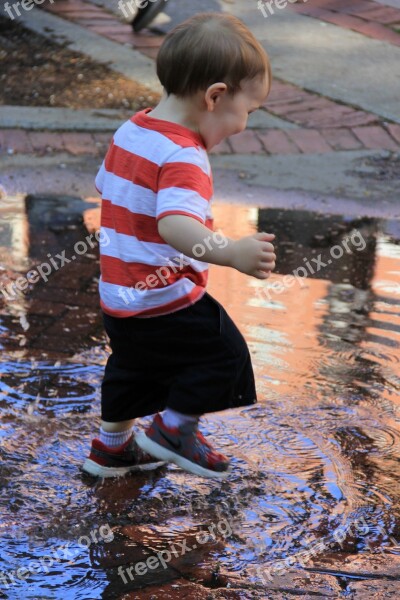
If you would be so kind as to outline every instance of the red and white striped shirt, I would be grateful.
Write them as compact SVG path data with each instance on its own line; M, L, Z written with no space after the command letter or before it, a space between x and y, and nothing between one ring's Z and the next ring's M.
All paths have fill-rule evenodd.
M152 109L148 108L137 113L117 130L96 178L96 187L102 197L100 243L100 259L101 275L99 284L100 302L103 312L116 317L149 317L171 313L195 303L205 293L208 274L208 264L183 255L164 241L158 233L157 221L167 215L185 215L196 219L212 230L211 202L213 197L213 186L211 169L204 143L200 135L183 126L148 116Z

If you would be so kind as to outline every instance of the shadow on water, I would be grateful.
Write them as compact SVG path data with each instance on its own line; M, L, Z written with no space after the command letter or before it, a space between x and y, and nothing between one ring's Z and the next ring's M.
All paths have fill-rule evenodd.
M231 598L265 597L265 589L290 589L317 591L326 597L347 597L353 580L376 577L376 561L387 582L397 578L387 565L386 556L398 570L400 446L399 384L400 222L221 204L214 206L216 226L234 238L260 230L276 233L277 269L267 282L249 278L231 269L211 267L210 291L222 302L244 333L253 356L258 389L258 405L204 417L203 430L220 449L233 457L233 476L222 484L188 475L171 465L157 471L116 480L95 481L81 473L80 467L99 424L99 386L108 350L100 319L97 294L98 248L86 239L98 227L99 209L92 199L33 197L7 199L1 208L0 249L0 341L2 346L0 396L1 509L0 597L13 599L64 598L82 599L115 598L175 597L223 597L230 587ZM18 295L12 282L51 259L58 262L45 281L30 282ZM163 550L164 563L156 558L146 572L140 564Z

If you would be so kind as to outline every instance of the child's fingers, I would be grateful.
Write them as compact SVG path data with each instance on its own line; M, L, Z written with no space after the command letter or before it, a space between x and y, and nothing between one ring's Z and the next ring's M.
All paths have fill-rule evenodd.
M262 245L262 251L265 252L274 252L274 248L273 244L272 244L268 242L264 242Z
M272 240L275 238L275 234L264 232L259 232L253 236L257 239L264 240Z
M272 271L275 267L275 263L273 262L263 262L258 265L258 270L267 271Z
M267 261L265 260L271 261L275 261L276 259L276 254L272 251L267 251L263 250L262 253L262 260Z
M261 270L262 269L257 269L253 274L253 275L255 278L263 280L269 278L271 273L271 271Z

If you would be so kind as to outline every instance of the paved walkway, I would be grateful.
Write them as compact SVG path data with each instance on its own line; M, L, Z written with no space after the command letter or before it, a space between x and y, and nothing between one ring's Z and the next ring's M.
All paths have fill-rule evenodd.
M395 45L400 47L400 8L394 8L387 6L383 6L374 1L364 0L312 0L311 2L305 3L299 2L291 6L292 10L299 13L310 16L324 22L331 23L347 29L355 31L377 40L381 40Z
M400 119L383 119L377 97L376 110L361 110L360 106L374 95L373 85L357 90L358 97L351 103L335 100L332 96L346 97L346 93L337 92L330 97L307 88L276 78L266 106L251 117L246 131L227 140L213 150L214 154L234 155L252 155L324 154L336 152L378 150L398 151L400 147ZM269 37L275 74L281 75L286 58L280 51L282 45L287 45L287 27L297 25L309 30L323 21L328 21L336 36L340 36L348 42L349 36L378 54L384 52L393 58L400 57L400 9L389 7L367 0L349 2L342 0L315 0L311 3L298 3L264 19L256 8L250 9L248 1L239 0L227 7L248 22L259 38ZM146 60L133 68L136 77L143 76L148 84L152 78L148 76L148 58L155 58L164 36L149 33L134 34L129 24L123 22L104 8L83 0L60 0L55 4L47 3L41 5L45 12L39 11L22 16L25 25L34 27L38 17L52 17L58 28L68 25L75 39L82 38L82 28L87 31L87 36L92 39L106 39L113 42L112 51L118 46L122 54L132 49ZM67 152L73 155L89 154L102 156L111 136L98 126L93 125L93 131L66 131L60 134L50 131L35 131L23 125L18 128L8 128L0 132L0 149L7 153L35 153L41 155L57 152ZM330 80L319 76L318 68L310 68L310 62L302 60L307 73L317 73L319 80ZM344 67L347 56L332 58L336 69ZM312 59L317 62L320 53L313 36ZM392 98L386 90L376 92L390 97L390 101L398 105L398 95ZM342 31L341 27L354 30L359 33ZM120 60L129 63L129 54ZM292 53L291 62L295 65L295 57ZM280 34L280 44L274 43ZM350 73L350 78L356 79L355 73ZM393 77L392 85L399 85ZM87 54L91 52L87 43Z

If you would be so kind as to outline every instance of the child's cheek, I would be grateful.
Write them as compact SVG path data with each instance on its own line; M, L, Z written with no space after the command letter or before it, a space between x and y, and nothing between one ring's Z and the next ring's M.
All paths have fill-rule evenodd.
M239 133L243 131L246 128L247 124L247 118L242 118L238 123L238 120L236 120L236 128L235 133Z
M245 128L247 123L247 119L242 117L238 117L238 115L237 114L233 114L229 120L229 127L230 131L229 135L233 135L242 132Z

